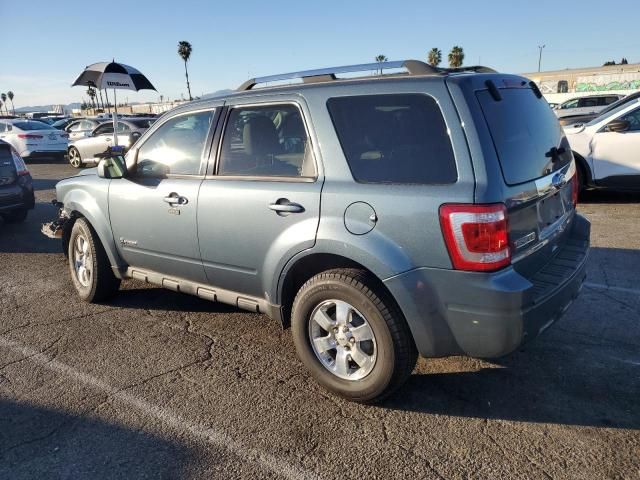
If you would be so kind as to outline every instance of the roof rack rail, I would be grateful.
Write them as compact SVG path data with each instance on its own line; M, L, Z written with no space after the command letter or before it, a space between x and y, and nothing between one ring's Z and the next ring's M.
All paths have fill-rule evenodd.
M478 65L473 66L468 66L452 68L444 68L443 71L447 73L451 73L466 72L470 71L478 73L497 73L497 71L489 67Z
M253 78L246 81L237 90L244 91L252 89L255 85L263 83L286 80L297 79L302 79L304 83L314 83L335 80L336 74L343 73L348 73L386 69L398 69L405 68L410 75L440 74L447 73L447 70L438 68L417 60L405 60L401 61L390 61L379 63L373 63L343 66L296 72Z

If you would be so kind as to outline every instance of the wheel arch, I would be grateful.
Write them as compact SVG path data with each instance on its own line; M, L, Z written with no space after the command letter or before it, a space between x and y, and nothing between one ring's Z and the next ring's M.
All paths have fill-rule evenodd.
M390 291L384 284L381 278L364 265L344 256L338 254L325 252L313 252L298 258L285 267L280 278L277 300L281 307L281 319L284 329L290 325L291 309L295 296L304 283L314 276L324 271L341 268L352 268L366 272L380 294L384 296L384 301L391 302L398 312L402 312Z
M68 242L68 237L75 222L78 218L84 218L91 226L96 233L106 253L110 263L114 271L118 271L126 267L125 263L121 258L117 250L111 230L109 219L99 205L95 197L92 197L87 191L76 189L68 192L64 199L64 209L71 219L65 227L67 234L63 233L63 242ZM68 243L64 245L66 250Z
M575 151L573 151L573 155L576 162L576 166L580 171L584 180L584 186L590 186L594 185L593 174L589 165L585 158Z

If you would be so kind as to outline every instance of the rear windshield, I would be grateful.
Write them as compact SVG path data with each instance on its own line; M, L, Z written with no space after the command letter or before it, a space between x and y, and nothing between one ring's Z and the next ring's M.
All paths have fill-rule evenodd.
M457 173L452 146L440 108L432 97L421 94L393 94L341 97L328 99L327 105L345 156L355 180L362 183L443 184L456 183Z
M37 130L53 130L54 128L47 124L43 122L39 121L25 121L23 122L13 122L13 126L19 129L24 131Z
M10 148L8 145L0 143L0 185L4 184L9 183L14 179L16 174L12 156Z
M499 89L502 100L496 101L487 89L476 93L489 128L501 166L505 181L511 185L526 182L551 173L570 163L572 157L570 148L557 118L544 99L537 97L531 89L527 88Z

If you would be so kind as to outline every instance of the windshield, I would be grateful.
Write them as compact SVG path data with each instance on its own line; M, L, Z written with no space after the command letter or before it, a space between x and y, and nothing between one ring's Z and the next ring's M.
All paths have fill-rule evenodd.
M13 122L13 126L18 129L25 131L38 130L55 130L53 127L45 123L38 121L25 121L21 122Z
M511 185L522 183L550 174L571 162L572 157L571 150L556 116L549 108L543 98L538 98L530 88L500 88L501 101L495 100L487 89L476 93L489 128L502 170L505 181Z

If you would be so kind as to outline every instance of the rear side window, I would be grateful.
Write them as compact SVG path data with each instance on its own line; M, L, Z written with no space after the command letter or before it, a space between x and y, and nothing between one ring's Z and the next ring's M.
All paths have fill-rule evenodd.
M345 156L355 180L362 183L447 184L457 182L457 172L453 151L447 128L440 109L432 97L421 94L394 94L390 95L378 95L339 97L329 99L327 105Z
M530 88L506 88L500 90L501 100L496 102L487 89L476 93L489 128L502 169L505 181L510 185L526 182L551 173L567 165L572 159L571 150L556 116L543 98L538 98Z
M9 145L0 143L0 185L4 184L9 183L15 178L15 169L12 156L11 149Z

